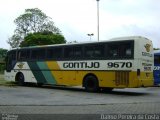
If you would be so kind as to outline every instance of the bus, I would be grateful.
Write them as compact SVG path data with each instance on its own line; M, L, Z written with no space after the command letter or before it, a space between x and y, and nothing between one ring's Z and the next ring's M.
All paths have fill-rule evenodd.
M156 86L160 85L160 50L155 50L154 53L154 85Z
M100 90L108 90L110 91L114 88L133 88L153 86L153 72L154 58L152 42L148 39L144 37L138 36L130 36L124 37L114 38L106 41L96 42L77 43L71 44L50 45L30 47L19 48L11 50L7 53L6 61L5 80L18 82L19 85L24 85L25 82L30 82L35 83L38 85L50 84L52 85L75 86L80 86L84 87L86 91L94 92Z

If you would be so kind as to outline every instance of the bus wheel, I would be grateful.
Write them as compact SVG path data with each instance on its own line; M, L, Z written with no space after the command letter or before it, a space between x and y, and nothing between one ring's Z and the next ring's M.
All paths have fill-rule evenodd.
M86 91L91 92L97 92L99 90L99 86L98 81L96 77L92 75L88 75L90 76L85 77L83 86L84 86Z
M20 72L17 76L17 79L18 85L23 86L24 86L24 75L21 73Z

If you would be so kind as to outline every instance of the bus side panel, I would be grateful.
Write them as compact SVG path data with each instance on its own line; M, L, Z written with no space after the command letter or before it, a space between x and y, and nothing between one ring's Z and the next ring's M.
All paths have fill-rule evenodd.
M145 86L153 86L153 75L154 59L153 50L153 46L151 41L146 39L137 39L139 40L135 41L135 54L134 52L135 59L136 64L135 62L135 64L136 68L135 66L135 71L141 70L140 71L140 75L138 77L139 81L139 85L136 87Z
M5 70L5 74L4 79L7 81L15 81L15 77L16 73L12 70L11 72L6 72Z
M146 73L144 72L141 73L141 78L137 77L137 72L133 71L127 72L129 71L118 71L114 72L110 71L111 72L107 71L104 71L106 72L97 72L95 73L96 75L99 79L99 86L101 87L105 87L122 88L131 88L140 87L145 86L143 87L150 86L153 84L152 78L153 80L152 73L152 71L149 75L147 72L148 76L146 79Z
M63 84L62 74L62 70L61 72L59 66L56 61L46 61L46 64L48 68L51 72L52 77L53 77L56 84L61 85Z
M147 72L148 77L146 77L146 72L142 72L140 73L140 77L137 76L137 72L134 72L134 71L130 73L130 83L129 87L131 88L136 87L143 87L152 86L153 84L153 76L152 72L149 73Z
M120 88L130 88L137 87L139 83L139 79L138 81L136 72L128 71L117 71L115 72L111 71L107 71L103 72L96 72L98 73L97 75L99 79L99 83L100 87L105 87Z
M37 83L37 81L33 79L34 77L34 76L31 71L29 67L27 62L17 62L14 67L12 71L11 69L11 72L6 72L5 70L5 80L10 81L16 81L16 75L21 72L24 76L25 80L24 78L24 82L30 82Z
M14 69L15 74L14 75L16 78L16 74L20 72L23 73L25 80L25 82L39 83L48 84L54 84L57 82L53 79L55 78L53 77L51 72L48 68L48 67L45 62L34 62L28 61L30 62L17 62ZM15 82L15 77L14 80Z

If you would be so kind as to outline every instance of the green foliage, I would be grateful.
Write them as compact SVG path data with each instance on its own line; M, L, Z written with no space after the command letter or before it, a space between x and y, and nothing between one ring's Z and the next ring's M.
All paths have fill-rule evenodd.
M3 73L5 68L5 58L8 50L6 49L0 48L0 73Z
M60 33L60 30L56 27L55 27L54 23L50 17L49 17L39 9L37 8L33 8L35 9L26 9L24 14L20 15L19 17L14 20L16 21L14 21L17 26L16 31L17 29L17 32L25 35L25 37L28 33L37 32L50 31L54 33Z
M13 36L9 38L7 42L9 43L12 48L18 47L20 44L24 39L28 34L33 33L41 32L46 31L51 31L53 33L57 34L61 34L61 32L54 24L54 23L50 17L49 17L39 9L38 8L34 8L32 9L26 9L24 14L21 15L14 20L15 25L16 23L16 28L14 32L14 35Z
M0 59L1 59L5 58L8 50L6 49L0 48Z
M31 33L29 34L25 37L23 42L21 42L20 47L34 46L39 45L44 45L59 44L66 43L65 38L60 34L56 34L51 32L45 31L43 32Z
M3 74L5 69L5 64L4 63L2 64L1 62L0 67L0 74Z
M16 34L13 34L15 35L11 35L13 36L9 38L7 42L8 42L9 45L13 48L19 47L18 46L22 40L23 39L20 35Z
M160 50L160 48L152 48L155 50Z

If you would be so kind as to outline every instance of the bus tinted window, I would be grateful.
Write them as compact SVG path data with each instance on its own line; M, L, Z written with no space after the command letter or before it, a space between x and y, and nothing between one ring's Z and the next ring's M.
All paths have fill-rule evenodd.
M88 45L90 46L85 46L84 55L86 58L93 58L94 54L94 46Z
M104 45L97 45L99 46L95 46L94 52L94 56L97 58L98 57L104 57Z
M83 52L82 47L78 46L74 48L74 57L77 58L82 58L83 57L82 54Z
M18 51L18 60L26 60L30 58L30 50L22 50Z
M70 59L68 58L72 59L71 58L73 59L82 58L82 47L80 46L77 46L73 47L68 47L64 48L64 57Z
M111 58L117 58L119 54L119 48L118 44L108 44L108 48L107 52L108 52L107 56Z
M74 52L73 47L66 47L68 48L64 48L64 57L67 58L73 58L74 56Z
M33 49L31 55L31 59L36 59L40 60L41 59L45 59L45 49L40 49L42 48L38 49Z
M47 59L60 59L62 56L62 48L56 47L58 48L48 48L47 51Z
M154 58L154 63L156 64L160 64L160 56L155 55Z
M132 45L131 43L126 43L122 45L121 44L120 53L121 58L131 58L133 54L133 50Z
M14 60L15 62L16 58L16 51L9 51L7 54L7 58L11 60Z
M15 60L16 60L16 51L12 51L8 53L10 54L9 55L10 59Z
M92 59L96 58L100 58L104 57L104 45L100 45L102 44L98 45L91 45L85 46L84 51L84 56L87 58L94 58Z
M114 59L124 59L133 58L133 42L132 41L130 42L116 42L108 43L107 46L107 58Z

